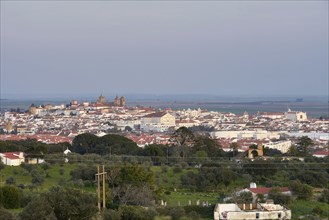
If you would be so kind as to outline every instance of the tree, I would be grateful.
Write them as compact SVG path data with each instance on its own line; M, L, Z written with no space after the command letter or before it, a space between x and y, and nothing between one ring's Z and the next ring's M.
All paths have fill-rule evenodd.
M97 212L96 202L96 198L91 194L85 193L81 191L75 189L71 189L58 187L53 187L46 193L42 194L38 197L32 200L23 210L20 215L21 219L28 220L41 219L54 220L52 219L65 220L70 219L72 220L87 219L91 220Z
M0 207L2 206L7 209L10 209L19 208L20 204L20 201L22 197L22 193L21 192L17 187L11 186L2 186L4 187L0 187Z
M196 163L200 164L206 161L207 161L208 157L208 155L206 151L202 150L198 151L195 153L195 159Z
M297 148L301 154L301 156L305 156L309 154L309 146L313 145L313 143L312 139L311 139L307 136L302 136L299 140L297 144Z
M143 152L142 151L143 156L150 156L152 161L154 164L158 164L165 161L165 154L164 150L166 149L165 146L163 146L155 144L151 144L144 147Z
M36 197L28 203L28 204L22 211L19 215L20 219L29 220L41 219L48 220L57 220L52 206L45 196L39 196L37 197Z
M78 179L85 180L93 180L95 179L95 175L97 171L97 170L96 166L80 165L78 167L70 172L70 174L73 180L80 180Z
M287 195L281 194L283 193L279 190L275 188L273 189L269 192L268 197L269 199L273 199L274 201L274 203L280 204L284 204L286 205L290 203L291 199L291 197Z
M171 139L175 144L179 146L184 145L188 145L189 147L192 143L193 146L194 139L194 135L192 131L185 127L179 127L181 128L177 129L171 137Z
M72 151L80 154L93 153L101 155L110 154L123 155L121 154L130 155L135 155L139 152L139 148L136 143L129 139L120 135L114 134L109 134L101 137L97 137L96 135L85 133L86 134L77 135L72 143Z
M234 193L231 200L233 200L234 203L252 203L253 199L252 194L251 192L242 192L237 195L238 194Z
M233 157L237 154L235 153L239 151L238 150L239 146L237 142L232 142L230 145L231 150L232 148L233 153Z
M44 177L37 171L39 170L33 169L31 172L32 180L32 184L39 185L41 185L44 181Z
M313 193L313 189L309 185L300 183L299 181L295 181L291 183L291 187L290 187L293 191L293 192L297 197L297 199L304 200L310 199L312 197Z
M279 163L278 161L271 161L270 163L267 161L260 158L258 159L253 160L255 161L245 161L242 168L244 172L246 172L255 178L259 180L257 181L261 181L267 178L268 177L275 175L278 169Z
M197 136L199 137L195 137L195 143L193 147L193 150L196 151L204 150L210 157L215 157L220 156L221 152L220 153L220 148L215 140L210 138L211 137L203 136Z

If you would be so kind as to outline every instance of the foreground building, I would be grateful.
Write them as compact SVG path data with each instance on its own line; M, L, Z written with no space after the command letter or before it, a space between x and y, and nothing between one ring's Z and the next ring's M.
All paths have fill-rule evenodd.
M241 204L237 204L232 203L228 204L216 204L214 211L214 220L233 220L241 219L245 220L264 219L291 219L291 210L288 209L278 204L268 203L263 203Z
M0 159L2 160L3 164L10 166L18 166L25 161L25 157L23 152L7 152L3 153L0 153Z

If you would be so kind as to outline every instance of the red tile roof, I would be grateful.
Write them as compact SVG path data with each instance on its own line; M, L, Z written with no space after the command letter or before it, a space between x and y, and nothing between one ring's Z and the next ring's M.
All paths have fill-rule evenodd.
M320 155L329 156L329 151L317 151L312 154L314 155Z
M20 159L19 154L21 153L19 152L8 152L4 153L1 153L4 155L2 156L12 160L16 159Z
M273 189L275 188L259 187L257 188L246 188L250 191L257 194L267 194ZM278 190L282 192L286 192L290 191L288 187L283 187L281 188L277 188Z
M150 118L161 117L167 114L167 112L155 112L157 113L152 113L145 116L143 117L147 118Z

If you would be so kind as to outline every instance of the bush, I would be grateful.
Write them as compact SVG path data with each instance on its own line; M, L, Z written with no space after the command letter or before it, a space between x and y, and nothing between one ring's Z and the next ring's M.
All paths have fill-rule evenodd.
M153 220L156 215L158 214L155 210L151 209L146 209L142 207L138 206L120 206L119 210L122 214L121 215L121 219L124 220Z
M71 171L70 174L73 180L78 180L80 179L85 180L89 180L94 181L95 178L95 174L97 173L97 170L95 166L80 165L78 168Z
M121 215L122 213L118 210L108 209L104 211L103 216L103 220L121 220Z
M25 163L21 163L21 165L20 166L24 169L29 172L31 172L33 168L33 165Z
M164 165L160 167L162 168L161 169L162 173L167 173L168 171L168 166Z
M14 220L15 218L10 212L5 209L4 209L0 207L0 219L9 220Z
M33 169L31 172L32 180L32 184L37 185L41 185L44 181L44 177L42 176L41 175L36 169Z
M62 167L60 167L59 170L60 175L64 175L65 169Z
M2 206L7 209L12 209L21 207L20 206L20 201L22 197L22 193L21 192L17 187L11 186L5 186L0 188L0 206Z
M49 163L45 162L44 163L43 162L41 166L45 171L48 170L51 166Z
M297 196L297 199L303 200L307 200L311 198L313 194L313 189L309 185L300 183L299 181L293 181L290 188L293 189L293 193Z
M173 207L175 208L171 208L169 212L169 214L172 218L172 220L178 220L185 215L185 210L181 207Z
M21 219L27 220L44 219L51 220L60 219L69 219L73 220L88 219L93 219L97 212L97 207L95 206L97 199L91 194L82 192L82 191L73 189L57 187L53 187L46 193L44 193L37 197L33 198L20 214Z
M275 189L274 189L270 191L268 197L269 199L273 199L274 201L274 203L279 204L284 204L286 205L290 203L291 199L291 197L287 195L282 194L279 190Z
M14 185L16 182L14 178L12 177L8 177L6 181L6 184L9 185Z
M323 209L321 207L317 206L312 209L312 213L314 213L318 215L321 215L323 213Z
M323 202L329 204L329 190L327 189L326 189L322 192L321 196L320 196L318 201L321 202Z
M173 169L174 174L175 173L179 173L182 172L182 167L179 165L175 165Z

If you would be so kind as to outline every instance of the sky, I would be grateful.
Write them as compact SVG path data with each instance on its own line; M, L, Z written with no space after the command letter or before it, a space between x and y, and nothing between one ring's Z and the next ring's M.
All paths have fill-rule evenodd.
M1 98L11 97L62 96L97 94L205 94L227 96L291 96L295 95L328 96L328 1L98 1L1 1Z

